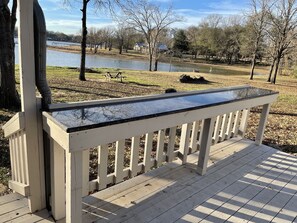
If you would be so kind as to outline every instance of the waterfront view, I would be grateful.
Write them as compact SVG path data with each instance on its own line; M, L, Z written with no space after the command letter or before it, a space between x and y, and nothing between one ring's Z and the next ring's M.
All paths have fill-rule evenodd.
M148 70L149 62L145 60L132 60L117 58L109 56L104 56L96 54L97 55L88 54L86 57L86 67L91 68L115 68L119 69L142 70ZM60 51L57 50L47 49L47 66L74 67L79 67L80 63L80 54L76 53ZM158 68L159 71L186 72L194 71L192 70L196 68L187 65L180 65L165 63L159 63ZM63 42L57 41L47 41L48 46L62 47L65 46L71 46L78 45L75 43ZM16 44L15 51L16 64L18 64L18 44Z

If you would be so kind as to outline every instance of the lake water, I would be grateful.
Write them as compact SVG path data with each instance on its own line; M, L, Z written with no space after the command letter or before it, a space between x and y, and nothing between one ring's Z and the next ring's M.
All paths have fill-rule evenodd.
M91 68L116 68L120 69L141 70L148 70L149 65L148 61L134 60L129 60L102 56L96 55L86 55L86 67ZM80 54L65 52L58 51L47 49L47 65L52 66L80 67ZM181 65L171 65L168 63L158 63L158 71L173 71L188 72L193 71L193 67ZM48 45L57 46L74 45L78 45L74 43L69 43L54 41L48 41ZM16 64L18 64L18 44L16 44L15 52L16 56Z

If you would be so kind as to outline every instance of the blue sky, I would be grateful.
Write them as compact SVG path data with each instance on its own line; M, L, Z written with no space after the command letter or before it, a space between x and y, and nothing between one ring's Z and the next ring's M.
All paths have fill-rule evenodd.
M151 1L158 4L162 7L165 7L169 5L172 5L175 12L180 15L183 16L185 21L174 26L178 27L186 27L192 25L197 25L201 19L211 14L231 15L242 14L244 10L248 8L248 4L249 0L179 0L153 0ZM73 7L67 7L62 4L63 0L39 0L40 4L43 8L47 23L47 29L51 31L58 31L70 34L74 34L79 32L81 25L81 12L78 4ZM92 2L89 3L88 27L104 27L112 25L112 20L103 12L95 13L92 9ZM80 0L76 2L81 2Z

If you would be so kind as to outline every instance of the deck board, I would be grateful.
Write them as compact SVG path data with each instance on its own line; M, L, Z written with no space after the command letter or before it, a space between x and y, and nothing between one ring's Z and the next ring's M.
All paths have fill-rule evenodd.
M241 140L237 138L226 141L212 147L208 164L209 168L204 176L198 175L195 170L198 159L197 153L189 155L187 164L183 165L177 160L170 164L161 167L157 169L96 193L83 199L83 222L156 222L177 222L181 223L200 222L295 222L297 217L297 157L281 152L266 146L258 146L248 140ZM26 204L27 200L18 194L11 194L0 198L0 222L54 222L46 210L31 215Z

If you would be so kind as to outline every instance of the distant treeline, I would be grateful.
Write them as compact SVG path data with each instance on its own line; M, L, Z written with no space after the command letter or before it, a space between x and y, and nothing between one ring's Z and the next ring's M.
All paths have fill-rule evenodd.
M81 36L79 35L70 34L68 35L64 33L61 32L47 31L47 36L48 40L60 41L73 42L77 42L77 43L81 41Z
M73 42L78 43L81 41L81 37L80 35L68 34L70 35L61 32L47 31L47 39L49 40L58 41ZM18 35L18 30L16 27L14 36L17 37Z

